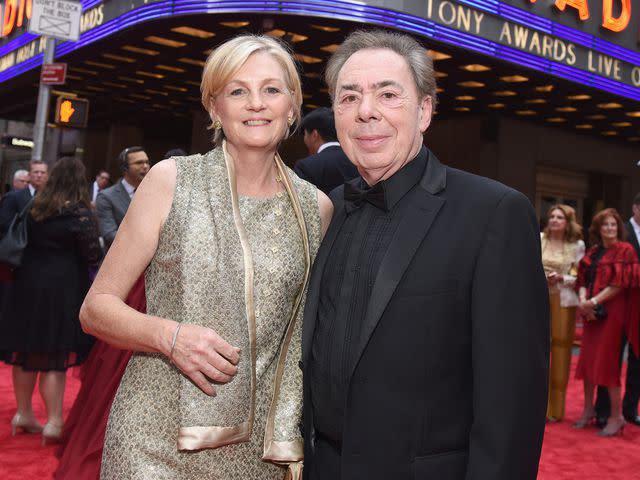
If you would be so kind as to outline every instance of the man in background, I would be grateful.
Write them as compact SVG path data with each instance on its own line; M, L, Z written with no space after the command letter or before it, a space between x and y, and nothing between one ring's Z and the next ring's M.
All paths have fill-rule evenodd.
M110 182L110 174L104 170L100 170L96 176L95 181L91 184L89 192L91 201L94 206L98 193L108 187Z
M358 176L358 171L344 153L337 139L334 117L332 110L325 107L314 109L301 120L300 128L304 135L303 139L310 155L295 164L294 170L299 177L308 181L328 195L336 187Z
M39 160L29 162L29 181L26 187L20 190L13 190L3 197L0 207L0 231L4 236L12 220L17 213L21 212L34 195L43 188L48 178L48 168L47 164Z
M634 424L640 426L640 416L638 416L638 404L640 397L640 359L635 354L632 347L631 342L629 342L628 352L626 382L625 385L625 394L623 400L623 415L626 421ZM625 225L627 232L627 240L634 248L639 258L640 256L640 192L634 198L632 206L633 215Z
M27 188L29 181L29 171L22 169L15 171L13 176L12 187L12 191L21 190Z
M109 248L125 215L135 191L150 168L150 161L143 147L133 146L124 149L118 156L119 163L123 176L116 184L98 193L96 200L96 208L99 226L105 245L105 250Z

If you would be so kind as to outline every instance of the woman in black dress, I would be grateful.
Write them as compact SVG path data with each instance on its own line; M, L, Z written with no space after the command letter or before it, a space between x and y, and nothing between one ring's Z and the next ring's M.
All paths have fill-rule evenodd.
M0 360L13 365L13 382L17 405L17 411L12 420L12 434L19 430L32 433L42 432L43 442L60 440L63 425L62 408L67 368L83 363L94 339L82 332L78 317L80 306L89 287L88 266L99 261L102 254L96 220L91 212L84 165L72 157L63 157L55 164L47 183L34 199L28 225L28 243L23 255L22 265L15 270L13 286L2 311L0 331ZM43 428L34 417L31 399L39 373L39 390L46 407L47 423Z

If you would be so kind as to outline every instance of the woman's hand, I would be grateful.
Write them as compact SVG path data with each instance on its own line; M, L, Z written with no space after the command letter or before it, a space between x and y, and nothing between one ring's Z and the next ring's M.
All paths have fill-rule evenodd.
M561 277L557 272L553 271L551 271L546 275L547 281L550 286L554 286L560 281Z
M168 355L177 368L181 371L197 386L205 393L212 396L216 396L216 391L212 382L224 384L230 381L237 372L237 365L240 359L240 349L229 344L212 329L192 324L179 324L181 325L172 350Z
M581 299L578 308L587 321L592 321L596 320L595 313L595 304L590 300L585 299Z

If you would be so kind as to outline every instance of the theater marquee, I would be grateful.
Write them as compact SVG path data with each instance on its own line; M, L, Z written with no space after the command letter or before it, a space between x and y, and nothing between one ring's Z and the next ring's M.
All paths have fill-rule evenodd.
M351 0L311 0L299 1L247 0L83 0L82 34L78 42L65 42L56 47L56 58L127 28L157 19L187 15L259 13L275 16L280 14L343 20L373 26L393 28L497 58L635 100L640 100L640 51L637 44L640 31L640 5L630 0L369 0L362 2ZM0 45L0 83L41 65L44 42L32 34L15 32ZM21 15L27 15L29 0L9 0L15 6L15 24Z

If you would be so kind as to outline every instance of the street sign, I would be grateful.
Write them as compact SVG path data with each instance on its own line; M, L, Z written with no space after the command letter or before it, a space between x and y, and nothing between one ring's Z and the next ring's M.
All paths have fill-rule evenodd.
M42 84L49 85L61 85L65 83L66 75L66 71L67 63L53 63L51 64L43 64L42 67L40 81Z
M80 22L82 11L82 7L80 2L67 0L32 0L32 8L28 31L33 33L56 38L63 40L78 41L80 33Z
M60 96L57 100L54 124L72 128L85 128L87 124L89 107L89 100L71 97Z

